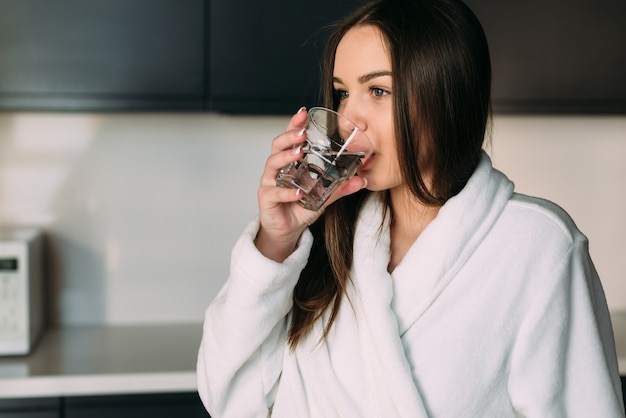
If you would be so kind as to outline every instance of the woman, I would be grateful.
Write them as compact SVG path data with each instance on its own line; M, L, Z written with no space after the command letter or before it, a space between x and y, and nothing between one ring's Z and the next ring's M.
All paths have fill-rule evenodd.
M481 149L489 119L490 65L486 39L477 19L465 5L455 0L380 0L362 6L336 28L328 43L323 80L326 104L358 123L373 143L374 154L319 212L307 211L297 204L298 192L274 185L280 168L300 157L306 113L303 109L293 116L285 133L274 139L258 191L259 215L246 229L232 251L230 278L206 312L204 332L198 360L198 391L208 411L215 417L461 417L618 417L623 415L615 349L604 293L588 253L587 241L564 211L547 201L516 194L510 181L493 167Z

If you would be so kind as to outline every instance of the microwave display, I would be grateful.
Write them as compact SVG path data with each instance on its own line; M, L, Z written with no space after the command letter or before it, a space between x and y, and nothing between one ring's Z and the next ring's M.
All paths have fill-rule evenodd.
M18 262L17 258L0 258L0 272L13 272L17 271L18 267Z

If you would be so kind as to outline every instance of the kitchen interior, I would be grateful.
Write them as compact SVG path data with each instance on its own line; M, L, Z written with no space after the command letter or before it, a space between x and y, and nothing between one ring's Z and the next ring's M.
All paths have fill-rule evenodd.
M207 416L196 395L195 358L202 330L203 312L228 276L230 249L248 221L256 215L256 190L271 140L285 129L290 116L301 106L318 104L319 59L327 25L360 2L323 0L315 6L281 0L271 5L253 0L58 0L1 0L0 17L0 417ZM626 104L625 3L611 0L583 4L531 1L518 5L468 0L484 26L492 49L494 122L486 149L495 164L515 182L517 191L550 199L567 210L590 241L590 251L602 281L612 316L621 375L626 377L626 187Z

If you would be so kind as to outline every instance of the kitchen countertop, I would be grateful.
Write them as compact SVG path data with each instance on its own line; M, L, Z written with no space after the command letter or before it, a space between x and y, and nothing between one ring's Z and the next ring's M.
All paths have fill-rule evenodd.
M151 393L176 392L193 392L197 390L195 372L196 359L202 332L202 324L179 325L113 326L91 327L72 327L48 330L29 356L0 357L0 398L10 398ZM616 342L620 374L626 376L626 312L612 312L612 320Z
M195 372L196 359L202 332L202 324L121 326L100 326L70 327L47 330L29 356L0 357L0 398L10 398L143 393L176 392L191 392L197 390Z

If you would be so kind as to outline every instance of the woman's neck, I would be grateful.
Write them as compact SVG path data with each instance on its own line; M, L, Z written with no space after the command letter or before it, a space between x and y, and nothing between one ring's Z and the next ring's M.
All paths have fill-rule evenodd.
M392 272L401 261L412 245L418 238L424 230L437 215L440 207L427 206L417 200L409 191L407 187L402 187L390 190L391 208L391 226L390 230L391 236L391 256L387 271Z

